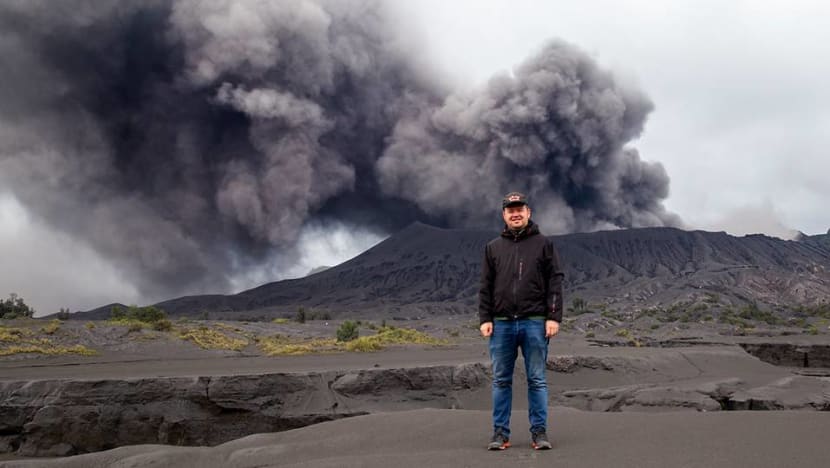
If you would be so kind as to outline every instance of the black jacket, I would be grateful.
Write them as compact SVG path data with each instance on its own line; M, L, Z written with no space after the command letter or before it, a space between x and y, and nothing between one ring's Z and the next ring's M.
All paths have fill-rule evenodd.
M490 322L499 317L512 320L537 316L561 322L563 305L562 290L563 274L560 267L558 254L551 240L540 234L538 226L530 220L527 227L516 235L506 227L500 237L491 241L486 245L481 274L481 283L479 297L479 315L480 323Z

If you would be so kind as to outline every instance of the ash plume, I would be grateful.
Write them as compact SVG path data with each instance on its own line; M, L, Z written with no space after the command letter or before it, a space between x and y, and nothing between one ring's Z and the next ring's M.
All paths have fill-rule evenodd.
M296 243L304 226L353 226L383 235L416 220L444 226L497 227L500 194L513 190L525 190L533 200L534 216L551 234L608 227L675 225L681 221L662 207L670 182L660 163L644 163L628 144L641 133L652 104L643 93L623 86L580 50L562 41L551 42L517 68L513 76L497 76L480 89L451 93L417 61L394 25L392 6L374 2L307 1L257 2L226 0L124 2L83 0L57 2L26 0L0 3L0 168L0 182L32 212L57 229L85 242L124 271L144 293L155 296L225 290L248 269L278 258L287 270L297 258Z

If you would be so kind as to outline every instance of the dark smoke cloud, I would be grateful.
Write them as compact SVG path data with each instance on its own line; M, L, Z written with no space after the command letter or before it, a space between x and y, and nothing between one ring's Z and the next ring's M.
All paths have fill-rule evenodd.
M516 69L515 76L496 76L482 89L451 95L402 41L387 5L372 2L310 1L258 2L224 0L130 2L25 0L0 3L0 181L30 210L58 229L84 241L135 279L140 290L153 296L228 289L232 277L276 257L289 266L301 230L308 225L362 226L383 234L416 220L447 226L496 226L498 199L507 190L526 190L532 197L535 219L552 232L680 223L661 205L668 192L668 179L661 165L645 163L627 143L639 135L652 105L643 94L619 84L582 52L564 42L552 42Z

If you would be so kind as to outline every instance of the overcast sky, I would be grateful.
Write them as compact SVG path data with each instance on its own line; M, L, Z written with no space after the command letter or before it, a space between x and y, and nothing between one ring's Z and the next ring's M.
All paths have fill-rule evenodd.
M656 103L642 137L633 143L644 160L662 162L672 181L666 207L681 216L689 229L724 230L737 235L759 232L786 238L794 229L813 235L830 229L830 184L826 183L830 169L830 59L830 3L815 1L583 1L477 0L473 1L415 0L399 6L410 27L423 32L422 56L445 73L456 89L479 86L496 73L506 73L552 38L561 38L587 51L620 79L633 83ZM15 291L42 313L52 313L59 307L82 309L115 300L140 303L147 301L108 262L86 246L47 228L45 223L29 215L12 194L0 187L0 282L0 296ZM289 273L296 276L320 264L337 264L380 240L366 233L356 236L337 230L330 235L310 227L303 248L303 261ZM261 270L238 284L242 287L273 278Z

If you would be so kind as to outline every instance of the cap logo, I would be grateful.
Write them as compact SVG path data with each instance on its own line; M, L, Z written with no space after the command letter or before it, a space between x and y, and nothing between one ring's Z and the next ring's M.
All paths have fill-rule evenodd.
M507 199L512 202L516 201L520 201L521 197L518 195L512 195Z

